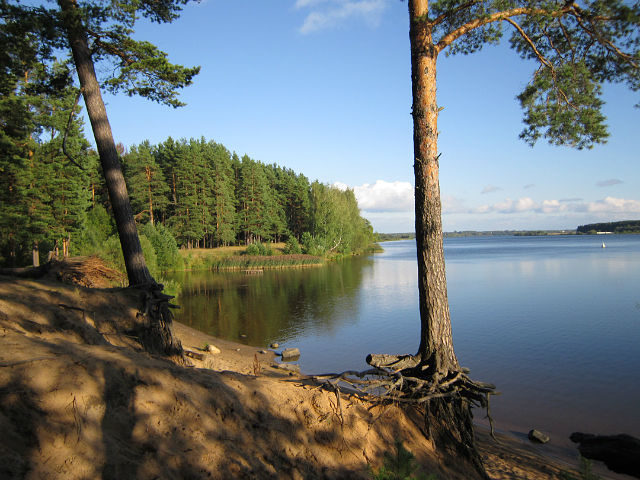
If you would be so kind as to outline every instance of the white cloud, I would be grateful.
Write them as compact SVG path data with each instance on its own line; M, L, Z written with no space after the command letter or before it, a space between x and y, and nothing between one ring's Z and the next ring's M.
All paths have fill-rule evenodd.
M594 202L590 202L587 204L587 212L594 213L621 213L636 214L640 213L640 201L636 200L613 198L615 197L606 197L605 199Z
M409 212L414 210L414 187L408 182L397 181L389 182L382 180L377 180L373 185L369 184L365 184L358 186L354 186L353 190L361 210L368 212ZM346 184L339 182L334 182L334 186L343 190L349 188Z
M606 199L589 202L584 202L579 199L545 200L537 202L527 196L516 200L508 198L492 205L484 205L469 210L469 213L485 214L489 213L510 214L523 213L527 212L532 213L548 214L567 213L579 213L636 214L640 213L640 201L631 199L622 199L611 197L604 198Z
M353 18L361 19L370 26L374 27L378 25L381 19L382 14L387 5L387 0L297 0L295 4L296 9L309 8L313 10L308 14L299 30L302 34L306 34L334 27L344 22Z

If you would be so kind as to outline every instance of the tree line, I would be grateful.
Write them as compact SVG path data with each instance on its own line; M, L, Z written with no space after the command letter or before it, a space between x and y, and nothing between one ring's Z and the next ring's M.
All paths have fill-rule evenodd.
M578 226L576 232L579 234L594 234L600 232L607 232L623 234L624 233L640 233L640 220L627 220L623 221L598 223L597 223Z
M122 157L125 176L136 221L154 224L160 222L172 232L180 246L187 248L205 248L240 244L249 245L264 242L301 242L317 254L346 254L361 251L373 241L373 230L369 222L361 216L354 193L351 189L343 190L315 181L311 183L304 175L276 164L265 164L246 155L240 157L223 145L203 138L176 141L171 138L155 146L146 141L130 148Z
M169 139L155 146L146 141L128 148L117 145L136 223L140 227L148 224L163 235L172 237L179 248L207 248L221 246L287 241L292 253L303 251L317 255L338 255L361 251L373 241L373 231L369 222L361 216L352 190L341 190L317 181L311 182L302 174L275 164L267 165L246 155L240 157L221 144L203 139ZM0 116L4 127L0 133L0 198L3 208L0 212L0 262L6 266L19 266L44 260L48 251L57 251L61 255L103 252L113 243L114 251L118 250L117 242L107 240L117 232L110 216L110 203L98 156L84 136L82 122L77 116L77 89L70 85L54 94L41 89L37 69L11 83L3 85L3 96L0 100ZM148 238L155 235L146 229Z

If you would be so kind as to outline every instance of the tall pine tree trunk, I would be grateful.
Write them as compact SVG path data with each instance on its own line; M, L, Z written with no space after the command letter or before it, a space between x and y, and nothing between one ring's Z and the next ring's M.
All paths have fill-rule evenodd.
M142 285L155 283L146 266L132 211L126 186L111 129L97 79L80 12L76 0L58 0L58 4L63 14L63 18L79 79L87 111L94 135L118 231L128 277L130 285Z
M437 122L439 110L436 99L436 63L438 53L432 38L430 28L426 21L428 12L428 0L409 0L412 77L414 143L415 207L419 300L421 331L418 354L421 366L427 365L426 373L435 381L445 379L460 368L453 347L450 315L448 302L443 245L437 142L438 137ZM481 476L486 476L479 455L475 449L471 410L468 401L458 396L449 398L436 398L427 403L425 423L428 435L439 449L450 458L466 459Z
M412 22L410 31L411 45L414 140L415 212L419 284L419 302L421 321L421 333L419 353L423 362L428 362L438 371L444 373L459 367L453 348L445 272L437 144L438 134L437 130L438 108L436 97L436 68L437 52L429 31L416 19L427 14L427 0L414 0L409 2Z

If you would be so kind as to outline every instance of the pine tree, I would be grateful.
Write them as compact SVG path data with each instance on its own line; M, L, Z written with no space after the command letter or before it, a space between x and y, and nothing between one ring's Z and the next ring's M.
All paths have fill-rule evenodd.
M198 150L192 143L188 144L183 143L177 154L174 169L176 202L173 209L173 216L167 221L173 234L178 241L189 248L195 247L204 234L200 219L198 182L199 166L201 160Z
M268 182L265 173L263 165L244 155L239 169L238 220L239 227L243 234L244 240L247 245L256 242L260 242L271 238L269 211L271 207Z
M27 4L7 0L0 3L0 11L3 19L4 43L12 49L6 57L12 70L19 70L21 63L39 63L45 67L51 63L56 53L64 49L71 54L94 135L109 193L110 200L118 229L130 284L155 284L145 265L114 140L111 131L94 66L95 59L114 62L113 75L103 79L102 85L111 92L123 91L129 95L135 94L173 106L181 105L177 98L177 89L189 84L199 68L190 69L170 64L165 54L148 42L133 40L132 35L136 18L141 15L159 23L172 21L186 0L155 2L112 2L100 0L79 3L75 0L57 0L57 9L41 4ZM56 82L47 82L42 88L57 89ZM36 48L30 48L29 40Z
M134 216L139 221L149 218L150 223L154 224L161 217L169 202L169 187L166 182L162 171L158 165L152 152L152 148L147 140L139 145L130 147L129 152L123 157L124 173L130 195Z
M453 348L446 282L442 235L437 118L441 109L436 100L436 69L438 56L441 52L470 54L480 50L485 44L498 42L506 25L511 31L511 46L525 59L532 59L538 63L531 80L518 98L525 112L525 128L520 137L531 144L543 137L553 144L587 148L606 139L607 131L601 111L600 85L605 82L625 83L634 91L640 89L640 4L617 0L577 2L499 0L491 1L441 0L408 0L409 11L412 78L416 232L418 264L421 333L418 354L420 375L433 381L435 386L462 373ZM472 424L468 401L480 399L476 392L462 391L463 397L457 396L452 400L435 399L429 403L428 427L440 448L453 448L476 465L480 473L484 473L479 457L473 448Z
M216 245L228 245L233 243L236 237L235 222L235 214L236 206L234 176L231 160L231 154L223 145L212 143L210 144L211 154L211 165L213 180L213 189L212 193L213 199L213 237Z

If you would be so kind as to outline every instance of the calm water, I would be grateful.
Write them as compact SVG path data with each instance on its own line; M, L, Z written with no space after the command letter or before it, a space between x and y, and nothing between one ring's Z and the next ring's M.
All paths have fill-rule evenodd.
M606 236L456 238L444 240L455 350L462 365L470 368L472 378L495 383L502 395L493 399L492 411L499 429L520 433L536 428L550 433L555 444L566 445L568 435L573 431L640 434L640 236ZM319 268L283 271L266 271L263 275L199 272L181 274L178 278L183 282L179 320L213 335L260 347L276 341L285 347L296 346L303 352L299 362L304 372L319 373L367 368L364 359L368 353L416 353L419 330L416 252L413 240L384 243L385 252L371 257L348 260Z

